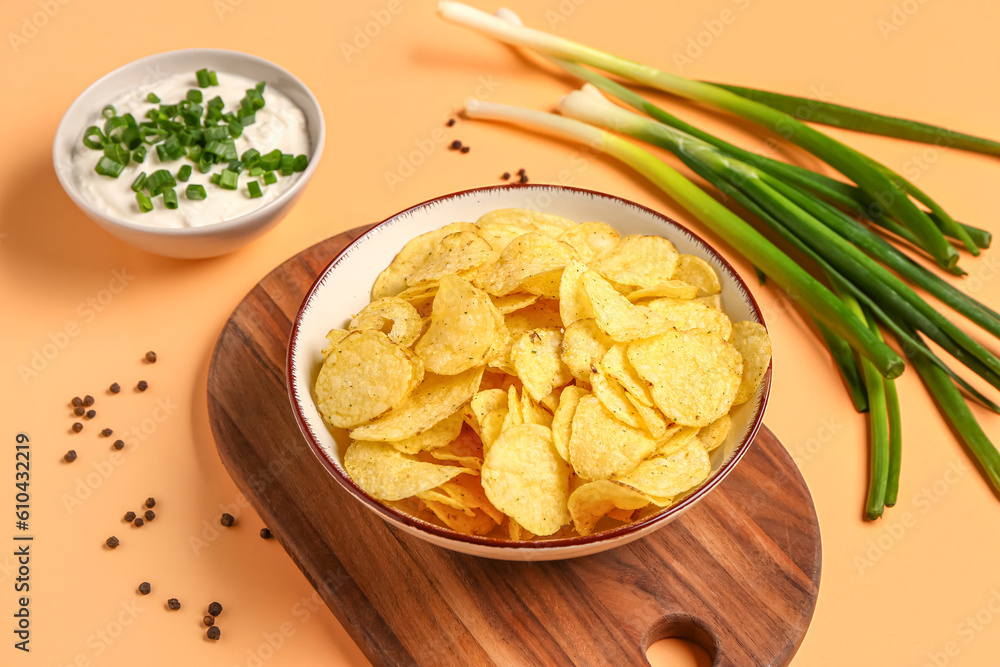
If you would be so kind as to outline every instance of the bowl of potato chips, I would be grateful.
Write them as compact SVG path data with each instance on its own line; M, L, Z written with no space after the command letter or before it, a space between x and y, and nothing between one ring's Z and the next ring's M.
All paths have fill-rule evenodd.
M287 370L290 399L306 442L337 483L382 519L421 539L463 553L509 560L550 560L588 555L631 542L672 521L704 497L739 463L761 424L770 384L771 343L751 291L729 263L700 238L662 214L611 195L559 186L517 184L464 191L418 204L371 228L330 263L305 297L291 332Z

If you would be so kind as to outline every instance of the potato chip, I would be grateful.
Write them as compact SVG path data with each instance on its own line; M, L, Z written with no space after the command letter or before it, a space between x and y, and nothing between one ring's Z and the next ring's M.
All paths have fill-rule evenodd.
M445 526L457 532L468 535L485 535L494 529L497 524L484 512L480 510L471 510L467 512L437 501L429 500L423 500L427 508L435 514Z
M641 424L640 417L628 399L625 390L614 380L608 377L598 368L591 371L591 385L593 394L618 420L638 429Z
M562 324L559 312L559 305L557 301L546 299L540 299L535 303L504 316L504 321L512 336L516 338L521 333L532 329L549 328L559 329Z
M508 517L507 521L508 535L511 540L518 541L529 541L535 536L530 532L525 529L512 518Z
M682 427L675 424L668 429L669 435L657 441L657 447L655 453L656 456L669 456L682 449L698 436L701 429L697 427L686 426Z
M741 353L744 362L742 379L733 404L741 404L751 399L762 382L771 361L771 344L769 336L763 325L749 321L742 321L734 324L731 336L728 341Z
M684 448L668 456L654 456L642 462L628 474L617 476L615 480L643 494L653 497L674 497L691 489L706 480L711 472L711 465L706 450L698 442L689 442Z
M477 392L471 400L471 408L478 424L481 426L486 415L495 410L501 408L506 408L508 399L507 391L499 388L492 388Z
M554 413L551 426L553 442L558 452L563 459L569 462L569 443L571 434L572 420L580 400L584 396L588 395L587 391L573 384L562 389L556 409Z
M511 386L508 390L507 412L503 421L501 432L518 425L524 424L522 405L518 393L517 387Z
M498 313L487 295L467 281L452 275L441 278L439 290L434 300L430 327L416 344L414 350L424 363L427 370L440 375L454 375L484 363L496 336Z
M615 510L633 511L649 505L651 500L638 491L609 480L598 480L583 484L572 492L568 500L568 509L577 532L583 536L591 534L598 521Z
M643 405L651 407L653 403L648 383L639 376L627 358L624 344L614 344L601 358L599 364L600 369L609 377L616 381L636 400Z
M463 421L463 413L459 411L450 416L443 419L425 431L412 437L390 443L397 450L406 454L414 454L443 447L457 438L462 429Z
M487 452L482 470L482 484L487 496L494 506L537 535L550 535L570 521L567 505L570 468L555 451L550 430L537 424L522 424L504 431Z
M563 336L561 355L562 360L575 378L579 381L589 383L590 379L591 369L597 366L607 351L613 346L614 342L599 329L594 319L579 320L566 328Z
M699 329L717 334L722 340L727 340L732 330L732 323L722 311L713 309L705 305L688 301L671 304L666 303L662 300L657 300L650 303L649 307L665 316L676 330Z
M494 305L501 314L505 315L529 306L535 303L540 297L536 294L517 292L503 296L491 296Z
M556 269L562 269L569 260L575 258L575 252L571 246L538 233L529 233L515 238L504 248L496 262L487 270L479 274L476 279L476 285L492 295L503 296L515 291L528 278Z
M707 296L721 293L721 285L717 275L711 264L699 257L684 254L679 256L671 279L682 281L697 288L698 296Z
M607 513L606 517L625 523L630 522L635 514L636 510L623 509L619 508L614 508Z
M530 231L540 232L555 238L566 230L577 226L575 222L562 217L529 209L509 208L495 210L482 216L477 222L480 228L494 224L499 224L512 226Z
M329 343L321 352L324 359L328 357L334 346L342 340L350 332L346 330L336 328L331 330L325 335Z
M611 284L594 271L588 271L581 276L581 281L589 299L598 327L611 338L618 342L627 342L654 336L671 328L669 321L662 315L647 308L633 305L628 299L617 292Z
M503 407L495 410L487 414L483 419L481 423L480 434L483 446L484 455L499 436L501 433L508 414L507 408Z
M423 325L420 315L414 306L408 302L397 297L387 297L370 302L354 317L349 325L350 330L368 329L382 331L394 342L403 347L409 347L417 340L421 333Z
M461 231L444 236L438 241L431 254L421 265L406 277L406 284L411 287L419 284L438 281L444 276L469 271L493 262L498 255L489 243L475 232L469 231Z
M555 388L547 395L540 400L538 404L548 411L550 415L553 413L558 405L559 397L562 388L561 386Z
M673 244L664 238L655 236L630 235L621 239L614 249L606 256L594 264L594 269L609 280L622 284L643 288L648 288L665 283L671 279L679 255Z
M481 510L485 513L498 525L507 517L495 507L488 499L482 486L480 476L468 475L461 475L444 484L439 489L444 492L467 508L475 510Z
M530 277L521 282L520 289L532 294L551 299L558 299L560 295L559 291L561 282L561 278L564 268L557 268Z
M485 360L490 367L504 373L514 375L510 360L510 351L513 344L513 338L503 316L495 309L494 314L494 323L495 329L493 342L486 354Z
M358 440L399 441L421 433L459 410L477 391L484 370L480 366L454 376L426 375L422 383L414 389L405 400L379 419L353 430L350 435ZM375 378L380 375L369 375L366 379L366 387Z
M421 317L429 321L429 317L432 309L433 301L439 287L438 283L425 283L425 284L406 289L396 295L396 297L407 302L415 308Z
M569 459L578 475L588 480L607 479L613 475L628 472L655 450L656 443L644 430L632 427L620 421L593 395L587 395L580 399L572 420L569 447Z
M472 470L477 470L481 468L484 455L482 441L470 427L465 426L460 422L460 435L443 446L427 451L433 458L444 461L455 461L460 465Z
M649 434L654 440L658 441L666 436L668 427L666 420L659 411L654 407L648 406L640 402L631 394L626 392L626 396L639 416L641 425Z
M521 380L527 392L537 402L550 393L555 388L567 384L572 378L570 371L561 358L562 335L557 329L541 328L527 331L516 338L510 354L511 363L517 375Z
M588 296L582 285L581 276L588 271L587 267L584 263L577 260L571 260L562 271L559 289L559 312L562 325L568 327L577 321L594 317Z
M462 231L477 232L478 228L471 223L451 223L439 229L420 235L407 242L390 264L376 279L371 292L371 299L375 300L389 296L396 296L407 287L406 279L412 273L420 268L432 255L440 239L450 234Z
M728 436L731 426L731 418L729 414L726 414L721 417L707 426L700 430L697 437L700 443L707 452L711 452L723 443Z
M541 425L551 429L552 419L552 414L550 413L533 400L526 390L521 395L521 410L524 423Z
M655 404L667 418L682 425L695 426L706 426L730 410L739 387L743 369L743 361L738 351L716 335L698 330L670 331L651 338L631 343L627 349L627 357L639 375L651 384L651 393Z
M388 444L379 442L355 441L347 449L344 455L344 468L351 478L365 491L380 500L389 501L401 500L436 487L463 473L475 472L459 466L433 464L420 461L398 451Z
M519 236L534 231L532 228L504 221L496 218L490 219L491 214L487 214L476 223L479 230L479 235L486 240L497 253L501 253L509 243Z
M608 224L601 222L585 222L566 230L557 238L574 248L582 261L588 263L596 259L601 259L612 251L617 245L620 239L618 232Z
M647 299L661 297L688 300L695 298L697 295L697 288L694 286L679 280L671 280L648 288L638 289L631 292L627 295L628 300L634 303L643 299Z
M318 409L328 423L339 428L351 428L377 418L393 410L423 380L423 364L415 355L394 343L383 332L367 330L351 332L337 343L332 345L316 380L315 389Z

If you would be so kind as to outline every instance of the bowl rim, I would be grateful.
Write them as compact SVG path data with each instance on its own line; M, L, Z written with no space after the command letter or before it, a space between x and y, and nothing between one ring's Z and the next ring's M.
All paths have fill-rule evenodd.
M298 400L293 373L294 355L304 314L315 293L322 287L330 270L359 243L364 241L378 229L393 220L441 201L478 193L518 189L550 189L563 190L613 201L619 204L634 207L659 219L678 232L688 235L710 251L743 289L752 310L761 324L766 327L762 311L749 287L729 261L699 235L662 213L622 197L588 189L552 184L537 183L533 184L505 184L466 189L428 199L396 213L375 224L341 250L318 275L303 299L292 324L286 356L286 386L296 422L310 449L336 481L349 493L390 523L401 524L440 539L482 547L506 550L555 550L613 541L640 533L685 511L722 482L751 447L761 426L771 387L772 366L769 362L762 385L762 394L747 434L715 474L681 501L639 520L588 535L524 541L464 534L429 522L378 501L362 489L327 454L313 436Z
M130 61L105 74L88 86L74 98L64 113L56 129L53 139L52 158L57 178L62 188L75 204L89 214L118 227L155 236L178 237L190 237L213 236L250 226L261 219L268 219L280 210L304 188L317 168L322 155L326 137L325 120L321 106L310 88L291 72L277 63L249 53L228 49L197 47L164 51ZM157 227L127 220L98 210L80 194L58 166L62 141L69 132L70 115L86 96L93 90L125 69L190 54L200 54L208 56L227 56L239 58L277 70L301 87L309 103L315 108L318 120L315 136L315 148L307 166L295 183L276 198L263 206L224 221L195 227ZM307 131L312 130L307 121Z

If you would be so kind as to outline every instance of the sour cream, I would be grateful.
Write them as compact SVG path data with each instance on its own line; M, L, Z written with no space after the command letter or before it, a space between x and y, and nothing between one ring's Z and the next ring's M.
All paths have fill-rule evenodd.
M238 190L226 190L210 182L210 176L224 169L224 164L216 164L208 174L201 174L196 164L186 157L166 162L160 162L154 145L146 145L147 154L143 164L130 161L118 178L100 175L93 169L103 153L82 145L83 128L72 155L73 171L79 192L95 207L107 215L150 226L168 228L200 227L228 220L265 206L290 188L302 176L300 172L284 177L276 170L277 182L268 186L262 177L251 177L245 169L240 173ZM265 106L255 113L256 122L243 128L243 133L235 141L238 155L253 147L263 155L275 149L295 155L309 155L309 137L303 112L287 96L267 86L264 91ZM177 75L140 87L109 101L120 116L130 112L139 123L143 122L147 111L160 105L147 102L147 95L152 92L165 104L175 104L184 99L188 89L202 90L204 106L218 94L224 102L224 112L236 112L247 90L259 82L242 76L218 73L219 86L198 88L195 72ZM185 164L193 166L188 182L177 182L178 208L170 210L164 206L162 196L152 198L154 209L142 214L130 185L144 171L148 176L159 169L166 169L176 178L178 170ZM201 184L208 197L201 201L188 200L184 192L189 184ZM250 199L246 184L254 179L259 183L263 196ZM93 118L85 127L96 125L103 129L104 119L97 108Z

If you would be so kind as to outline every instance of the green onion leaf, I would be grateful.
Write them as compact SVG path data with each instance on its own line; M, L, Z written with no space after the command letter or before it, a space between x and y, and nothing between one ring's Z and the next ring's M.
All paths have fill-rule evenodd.
M188 200L196 201L205 200L207 197L206 192L203 186L199 184L191 184L187 186L185 193Z
M201 103L203 99L203 95L201 90L195 89L189 89L186 94L186 100L193 103Z
M233 120L228 123L229 132L232 137L237 138L242 135L243 129L243 125L237 120Z
M255 167L258 163L260 159L260 153L256 149L250 148L241 155L240 160L249 168Z
M147 213L153 210L153 205L150 197L145 194L141 192L136 192L136 199L139 209L141 213Z
M260 157L259 165L267 171L272 171L278 169L281 163L281 159L282 155L280 150L276 149Z
M161 101L159 97L154 93L150 92L146 98L148 102L153 104L157 104Z
M226 169L221 172L219 184L221 188L231 190L237 189L238 179L238 173Z
M177 180L183 182L187 182L192 174L192 166L188 164L184 164L179 170L177 176Z
M111 119L117 115L115 107L111 105L106 105L101 112L102 116L107 119Z
M308 165L308 160L307 156L303 154L295 157L293 167L295 172L301 172L305 170Z
M219 86L217 74L214 70L208 72L209 84L213 86Z
M101 175L110 176L117 179L118 177L124 169L124 165L116 161L111 159L106 156L102 156L95 167L96 172Z
M132 158L136 163L140 163L144 162L146 155L146 150L145 146L141 145L132 153Z
M214 173L210 178L210 182L215 185L219 185L221 181L221 177L219 173Z
M155 193L159 189L164 186L171 187L175 187L177 184L171 172L165 169L159 169L150 174L147 180L147 187L151 193Z
M165 207L172 210L178 208L178 203L176 191L170 187L164 187L161 191L163 198Z
M209 73L207 69L204 68L196 72L197 84L200 88L205 88L211 85L210 82Z
M281 154L280 171L282 176L291 176L294 172L294 157L290 154Z
M83 144L87 147L95 150L102 149L106 140L105 136L99 127L94 125L87 128L84 133L83 140Z
M144 188L146 183L147 179L145 172L141 172L136 178L131 185L131 189L136 192L138 192Z
M259 166L255 166L248 170L248 174L253 177L258 177L264 174L264 170Z
M258 198L262 197L262 192L259 183L256 181L248 181L247 187L250 198Z
M264 175L263 179L265 183L269 185L273 184L277 182L277 177L273 171L267 171Z

